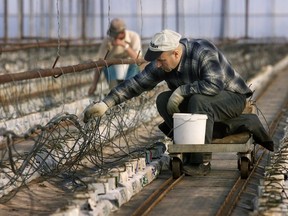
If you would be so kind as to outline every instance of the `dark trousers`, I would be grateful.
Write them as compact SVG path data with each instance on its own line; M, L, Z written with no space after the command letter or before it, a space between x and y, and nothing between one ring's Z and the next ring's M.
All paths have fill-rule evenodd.
M239 116L243 111L245 107L246 103L246 96L240 94L227 91L223 91L218 94L214 96L210 96L198 94L194 94L190 97L186 97L179 107L181 113L206 114L208 117L206 124L205 145L211 143L212 141L214 122L221 122ZM162 117L169 128L173 129L173 119L172 115L169 115L167 111L167 106L168 100L172 93L172 91L166 91L159 94L156 101L157 108L159 113Z

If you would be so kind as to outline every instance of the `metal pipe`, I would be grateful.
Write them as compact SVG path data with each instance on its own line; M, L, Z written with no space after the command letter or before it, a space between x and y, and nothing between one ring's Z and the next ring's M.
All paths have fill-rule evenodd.
M76 65L62 67L58 67L50 69L43 69L33 70L17 73L0 75L0 84L8 83L18 81L28 80L38 78L50 77L51 76L56 77L60 76L64 74L79 72L90 69L95 68L109 66L115 64L141 64L147 62L143 59L112 59L110 60L106 60L92 61L88 63L84 63Z

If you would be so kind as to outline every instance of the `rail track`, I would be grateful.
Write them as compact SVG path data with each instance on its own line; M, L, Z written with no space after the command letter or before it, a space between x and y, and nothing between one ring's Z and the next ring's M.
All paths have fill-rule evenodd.
M247 179L242 179L238 168L236 153L213 153L211 173L206 176L188 176L182 175L179 179L174 179L166 171L163 175L164 179L160 177L144 189L142 196L141 193L131 200L128 208L125 204L120 210L115 212L113 215L183 215L215 215L219 216L226 215L247 215L253 211L255 207L255 200L257 196L257 188L261 179L264 175L264 168L269 164L270 152L259 145L255 145L254 153L255 155L255 161ZM257 99L257 108L262 112L263 118L263 125L267 124L272 137L277 131L277 126L281 120L282 115L287 111L288 98L287 93L288 70L284 70L279 73L270 80L269 84L263 91ZM155 191L149 194L145 194L145 191ZM278 141L276 140L276 147Z

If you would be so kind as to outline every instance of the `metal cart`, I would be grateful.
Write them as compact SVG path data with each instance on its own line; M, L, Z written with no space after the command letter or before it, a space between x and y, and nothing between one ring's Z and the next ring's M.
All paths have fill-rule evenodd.
M248 177L252 167L255 162L254 153L254 143L253 136L247 132L241 133L227 136L221 139L214 139L211 144L172 144L168 145L168 151L170 155L171 159L171 166L173 178L177 178L181 176L183 167L182 160L183 162L183 153L194 153L199 152L203 153L230 152L237 152L238 158L237 164L241 174L241 178L244 179Z

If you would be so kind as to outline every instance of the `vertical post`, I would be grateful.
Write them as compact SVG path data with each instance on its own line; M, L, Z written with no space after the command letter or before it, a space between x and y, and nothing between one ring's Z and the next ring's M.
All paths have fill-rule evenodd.
M100 21L101 25L100 23L101 27L101 36L100 36L102 40L105 36L106 34L106 32L104 32L104 12L103 14L104 10L104 5L103 1L105 0L101 0L100 3L101 10L100 11L100 15L101 23Z
M29 18L30 24L29 22L30 29L29 27L30 33L29 37L32 37L34 28L33 29L34 25L34 19L33 14L34 16L33 12L34 12L33 8L34 8L33 0L30 0L30 7L29 7L30 9L29 14L30 14Z
M61 39L58 37L61 37L60 33L62 29L62 34L63 32L62 36L63 38L64 33L67 28L68 27L64 24L65 20L64 17L66 16L62 16L64 18L62 19L61 19L61 15L64 15L64 2L63 0L59 0L60 5L59 7L61 8L58 8L59 12L58 23L59 27L58 25L57 36L59 41ZM58 16L58 12L57 10L57 14ZM65 29L64 27L65 25Z
M41 13L40 18L40 30L41 31L37 32L37 36L39 37L39 33L40 33L42 38L43 37L45 36L45 20L46 16L45 13L46 15L45 10L45 1L40 1L40 15Z
M4 0L4 41L6 41L8 37L8 0Z
M220 39L222 39L223 40L225 36L225 27L228 22L227 21L228 18L227 13L227 0L222 0L221 3L221 10L220 17L221 15L220 20L221 20L220 23Z
M246 40L249 36L248 30L249 26L249 0L246 0L245 5L245 38Z
M19 30L18 35L19 33L19 38L22 39L23 37L23 2L22 0L18 0L18 12L19 10L18 17L18 24Z
M69 36L73 38L74 36L74 34L72 34L73 18L72 20L73 11L72 2L73 1L69 1L68 5L69 3L68 8L69 8L67 16L68 16L67 22L69 22L69 25L68 30Z
M82 3L82 32L81 30L82 34L81 36L83 41L84 40L86 39L86 24L85 20L86 14L86 0L83 0Z
M166 11L167 13L166 8L167 5L166 0L162 0L162 29L165 29L167 25L166 22Z
M175 0L176 8L175 6L176 11L175 14L176 18L175 16L176 24L176 31L179 32L180 31L179 26L180 22L178 21L180 20L179 15L180 14L179 11L179 1L177 0Z
M49 7L48 12L49 10L49 35L51 39L53 36L54 19L55 15L52 13L54 13L53 2L54 1L48 1L49 6L47 7Z
M184 6L185 8L184 4L184 0L176 0L177 14L177 25L176 27L178 32L181 32L184 36L185 34L185 15Z

